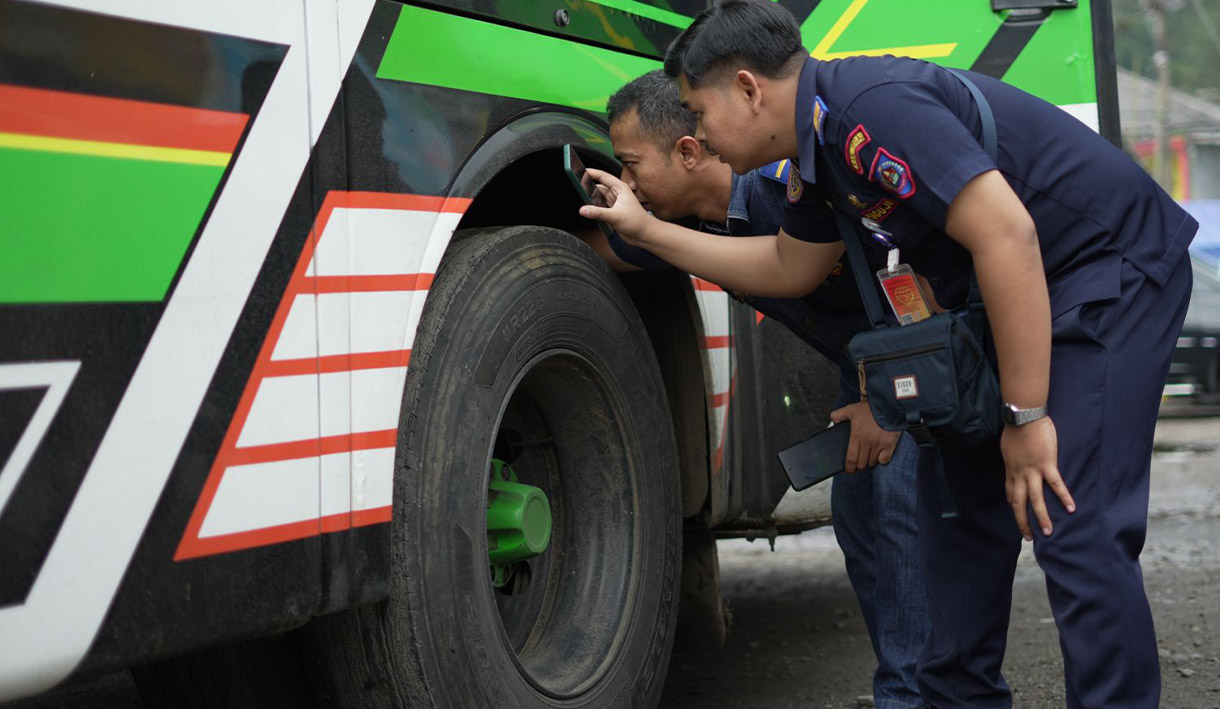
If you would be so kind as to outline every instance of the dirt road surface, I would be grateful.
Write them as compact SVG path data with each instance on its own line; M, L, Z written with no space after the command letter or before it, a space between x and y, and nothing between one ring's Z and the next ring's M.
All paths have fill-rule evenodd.
M721 545L721 565L726 595L734 612L734 628L725 649L709 657L673 656L662 707L723 709L846 708L866 706L875 661L839 551L829 528L778 539L773 553L766 542L726 541ZM1158 631L1163 681L1163 707L1171 709L1213 709L1220 706L1220 477L1220 418L1162 420L1157 431L1158 448L1153 465L1148 542L1143 556L1145 577ZM1063 707L1062 662L1041 575L1028 544L1018 566L1005 672L1018 707ZM43 697L6 705L1 709L137 709L142 705L128 673L117 673L86 684L63 688Z
M673 656L662 707L725 709L840 708L867 706L875 660L846 573L843 558L828 528L777 539L774 553L765 542L721 541L720 558L724 589L735 620L724 651L712 657ZM1146 584L1158 632L1163 685L1161 706L1174 709L1213 709L1220 706L1220 484L1220 418L1161 420L1153 466L1148 540L1142 557ZM1027 542L1018 565L1005 671L1017 707L1064 707L1062 661L1041 572Z

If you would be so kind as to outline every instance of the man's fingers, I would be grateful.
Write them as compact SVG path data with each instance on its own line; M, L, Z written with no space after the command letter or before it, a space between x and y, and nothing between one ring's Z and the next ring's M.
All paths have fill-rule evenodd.
M856 432L852 432L849 440L845 463L845 472L851 474L857 470L856 462L859 454L859 441L855 433Z
M837 424L849 420L848 411L850 407L845 407L834 410L830 413L830 420Z
M856 461L856 470L861 471L870 467L869 460L871 454L868 446L867 446L862 443L859 447L858 454Z
M878 462L882 464L888 464L892 459L899 440L899 436L895 435L884 437L881 443L881 449L878 458Z
M586 168L587 175L608 188L616 190L620 187L626 188L626 184L616 177L611 173L593 168Z
M1074 513L1076 508L1070 493L1058 470L1056 469L1047 472L1044 476L1047 484L1056 495L1066 510L1070 513Z
M593 206L591 205L584 205L579 210L580 214L584 217L601 221L605 221L610 210L609 208Z
M1022 535L1027 541L1031 541L1033 537L1028 522L1026 510L1027 494L1024 480L1019 478L1013 483L1009 502L1017 525Z
M1025 482L1028 489L1029 503L1032 508L1039 527L1044 536L1050 536L1054 530L1045 503L1042 487L1043 478L1035 471L1027 475Z

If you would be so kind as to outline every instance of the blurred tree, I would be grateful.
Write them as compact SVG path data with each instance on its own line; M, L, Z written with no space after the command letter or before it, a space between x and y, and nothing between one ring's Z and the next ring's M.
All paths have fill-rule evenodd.
M1220 0L1180 0L1168 3L1163 0L1112 0L1115 23L1116 58L1119 66L1152 79L1157 79L1155 30L1155 13L1150 12L1150 5L1159 6L1164 19L1170 63L1170 83L1175 87L1196 93L1209 100L1220 101L1220 74L1215 70L1220 60Z

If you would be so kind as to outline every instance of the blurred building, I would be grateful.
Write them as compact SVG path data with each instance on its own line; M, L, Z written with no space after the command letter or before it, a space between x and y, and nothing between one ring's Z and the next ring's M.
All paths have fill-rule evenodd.
M1171 184L1165 187L1179 201L1220 199L1220 104L1182 90L1169 88L1165 133L1168 141L1168 155L1171 162ZM1117 74L1120 111L1124 148L1154 174L1156 157L1155 132L1157 92L1157 82L1119 67Z

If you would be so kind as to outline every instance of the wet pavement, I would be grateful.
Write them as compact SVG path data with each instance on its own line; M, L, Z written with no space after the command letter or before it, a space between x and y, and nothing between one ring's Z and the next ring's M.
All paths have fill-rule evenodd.
M875 662L838 547L829 528L778 539L773 553L765 542L722 541L721 562L725 594L734 612L734 627L725 649L704 657L674 654L661 706L719 709L837 708L866 706ZM1163 707L1189 709L1220 708L1220 532L1220 418L1163 419L1158 427L1153 467L1148 542L1143 556L1145 579L1157 627L1163 678ZM1062 662L1041 575L1028 543L1018 564L1005 673L1018 707L1063 707ZM4 709L107 709L142 706L128 673L117 673L89 683L62 689L40 698L6 705Z
M728 644L720 653L702 657L674 655L662 706L749 709L792 707L833 708L867 706L875 660L847 577L842 556L828 528L792 537L780 537L772 554L765 540L753 544L740 540L721 542L721 567L725 594L733 610L734 624ZM1146 586L1156 622L1162 669L1162 707L1191 709L1220 707L1220 571L1220 418L1163 419L1158 426L1151 485L1149 533L1143 559ZM1018 565L1005 671L1018 707L1063 707L1062 662L1042 576L1033 558L1032 545L1026 544Z

